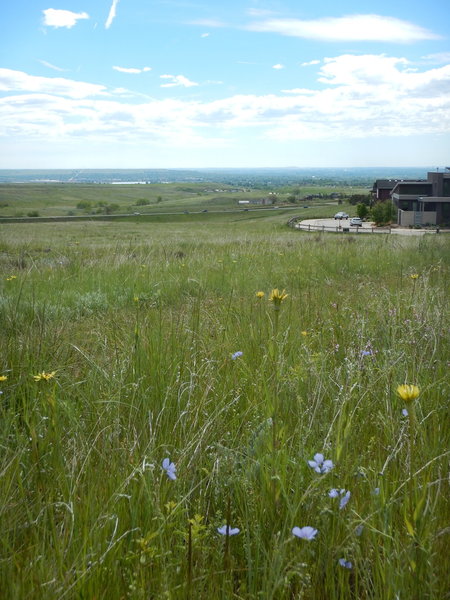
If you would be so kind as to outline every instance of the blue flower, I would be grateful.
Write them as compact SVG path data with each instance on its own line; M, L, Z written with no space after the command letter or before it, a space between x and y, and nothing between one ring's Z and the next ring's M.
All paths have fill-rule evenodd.
M309 540L307 541L313 540L316 536L318 532L318 530L310 526L305 526L301 528L300 528L296 526L292 529L292 534L297 537L302 539Z
M349 500L351 496L351 492L347 490L343 489L339 490L335 489L331 489L329 493L329 497L334 498L341 496L339 508L342 509L345 507Z
M402 415L406 417L409 415L407 414L409 414L407 409L405 408L403 408L402 411Z
M162 467L166 472L166 473L169 478L169 479L174 480L176 479L176 467L174 463L170 462L170 458L165 458L162 463Z
M308 460L308 465L312 468L318 473L323 474L329 472L334 466L332 460L324 460L324 456L320 453L316 453L314 456L314 460Z
M217 528L218 533L222 535L226 535L231 536L238 534L240 531L240 529L236 527L237 528L232 528L228 525L224 525L221 527Z
M346 560L345 558L340 558L338 561L339 565L343 567L348 569L352 569L352 565L353 566L351 562Z
M235 360L243 355L243 352L241 351L237 351L231 355L231 359L234 360Z

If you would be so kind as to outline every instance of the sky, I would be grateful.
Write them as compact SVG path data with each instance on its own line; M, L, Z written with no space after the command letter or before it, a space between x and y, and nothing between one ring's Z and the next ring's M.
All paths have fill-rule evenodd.
M315 0L10 0L0 7L0 168L149 168L442 166L450 164L450 2L446 0L376 0Z

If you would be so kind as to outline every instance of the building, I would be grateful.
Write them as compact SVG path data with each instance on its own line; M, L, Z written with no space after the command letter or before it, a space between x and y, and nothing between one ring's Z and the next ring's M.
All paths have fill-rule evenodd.
M374 201L382 201L390 198L397 210L397 224L404 227L435 225L450 225L450 169L446 172L428 172L426 180L378 180L374 183L372 194Z

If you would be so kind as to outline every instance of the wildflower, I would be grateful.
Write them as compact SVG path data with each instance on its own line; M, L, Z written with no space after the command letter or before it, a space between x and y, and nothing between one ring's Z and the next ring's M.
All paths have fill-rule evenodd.
M409 414L407 409L405 408L403 408L402 411L402 415L405 417L409 416L407 415Z
M133 299L134 302L138 303L140 299L138 296L134 296Z
M364 525L360 524L355 529L355 535L359 537L362 535L364 529Z
M378 487L374 488L373 493L373 495L374 495L378 496L380 493L380 489L381 488Z
M292 529L292 534L297 537L302 539L309 540L307 541L313 540L316 536L318 532L318 530L310 526L305 526L301 528L300 528L296 526Z
M18 276L12 275L8 277L7 276L6 281L11 281L18 278L16 277Z
M56 374L56 371L50 372L43 372L45 371L33 376L33 378L36 382L44 380L44 381L48 381L54 378Z
M415 280L419 278L419 274L415 273L414 273L410 275L410 278L413 280Z
M256 291L256 296L258 299L262 299L265 295L264 291L258 291L257 293Z
M308 334L309 333L305 330L303 331L301 331L301 335L306 337Z
M361 357L369 356L373 355L373 352L369 350L362 350L360 353Z
M332 460L324 460L324 456L320 453L316 453L314 456L314 460L308 460L308 465L312 468L318 473L323 474L329 472L334 466Z
M340 558L338 561L339 565L343 567L343 568L352 569L353 564L349 561L345 561L347 560L344 558Z
M329 497L334 498L341 496L339 508L342 509L345 507L349 500L351 496L351 492L347 490L343 489L339 490L335 489L331 489L329 493Z
M231 359L234 360L235 360L243 355L243 353L242 351L238 351L236 352L231 355Z
M420 390L418 386L414 385L406 384L397 386L397 393L404 402L410 403L417 398L420 394Z
M7 381L8 377L9 376L3 375L1 375L0 378L0 382L2 382Z
M271 293L269 297L269 301L273 302L274 306L275 309L278 310L282 302L286 299L288 295L284 289L280 292L278 288L276 288L271 291Z
M228 525L224 525L221 527L217 528L218 533L222 535L231 536L238 534L241 530L237 527L233 528Z
M166 473L169 478L169 479L174 480L176 479L176 467L174 463L170 462L170 458L165 458L162 463L162 467L166 472Z

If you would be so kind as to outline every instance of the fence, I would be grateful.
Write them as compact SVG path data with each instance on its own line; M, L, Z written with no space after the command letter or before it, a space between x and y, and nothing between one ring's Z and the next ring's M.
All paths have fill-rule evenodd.
M363 234L370 233L391 233L391 227L361 227L341 226L339 225L333 226L306 224L294 222L295 223L288 222L288 225L296 229L313 232L315 231L324 232L347 233Z

